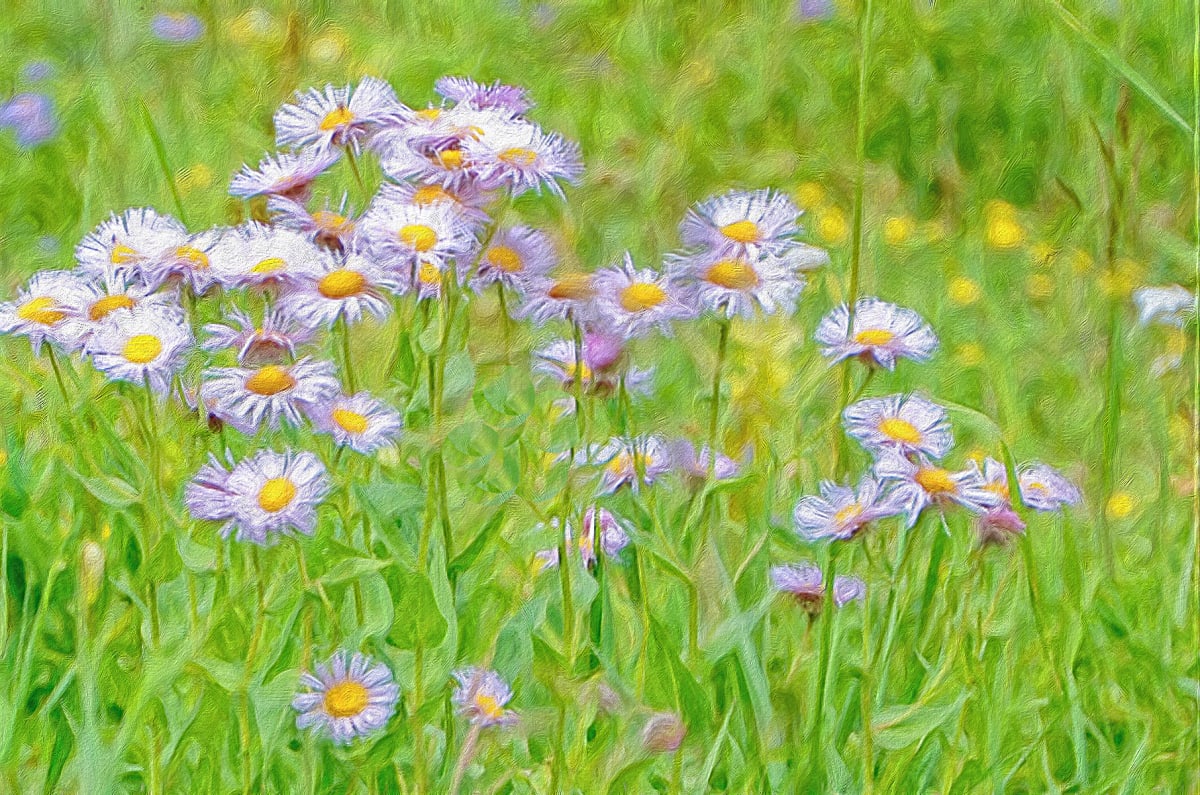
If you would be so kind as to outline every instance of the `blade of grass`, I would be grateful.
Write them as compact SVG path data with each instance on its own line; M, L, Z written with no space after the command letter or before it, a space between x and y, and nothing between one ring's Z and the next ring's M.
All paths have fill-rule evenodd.
M144 125L151 140L158 162L171 193L179 219L186 226L190 227L177 184L167 158L166 150L161 136L145 103L139 100L139 105Z

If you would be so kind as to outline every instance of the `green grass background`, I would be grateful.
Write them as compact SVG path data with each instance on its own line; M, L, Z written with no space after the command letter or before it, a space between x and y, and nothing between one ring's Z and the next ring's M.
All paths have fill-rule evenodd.
M221 1L192 8L208 28L196 44L166 45L149 35L150 8L121 3L0 2L0 96L37 87L55 98L62 134L29 152L0 134L0 278L6 298L36 269L71 266L73 244L111 211L146 204L173 213L172 181L192 229L239 220L245 208L224 193L229 175L273 146L272 113L299 88L383 76L410 106L433 100L432 81L447 72L528 86L538 122L580 141L588 171L566 202L523 198L515 213L552 231L566 259L588 269L613 263L625 249L649 266L678 245L677 224L689 204L732 187L780 187L805 207L809 241L830 249L832 266L814 276L795 317L734 324L723 403L723 449L756 451L748 474L716 491L701 523L683 532L688 493L673 480L605 503L635 524L634 548L606 570L605 623L593 653L584 651L597 580L574 568L580 660L573 671L563 658L558 577L533 574L532 554L555 540L535 527L563 486L542 455L570 441L519 352L509 368L487 364L503 352L493 305L478 300L446 373L448 435L433 427L416 360L385 370L395 341L421 350L413 316L355 329L359 383L405 410L409 431L397 455L342 465L316 538L302 540L312 585L303 587L291 543L254 553L187 519L181 489L219 439L177 405L143 429L138 391L109 385L76 361L66 401L22 338L1 341L0 790L15 792L445 791L466 734L449 705L452 667L489 660L514 684L521 728L485 732L463 789L484 792L1196 792L1199 681L1192 501L1190 364L1154 379L1149 362L1188 337L1135 326L1130 288L1193 279L1192 9L1182 2L875 2L867 63L864 161L855 157L863 7L837 2L828 18L800 21L789 3L481 2L323 2L242 7ZM1027 541L979 552L966 516L928 517L907 537L912 559L894 568L899 532L891 521L837 551L801 544L791 530L791 506L833 474L840 371L827 369L810 338L817 321L846 293L859 165L864 171L862 290L921 311L943 340L935 361L875 377L868 395L920 388L956 409L956 463L975 452L1052 462L1083 487L1085 503L1063 516L1030 514ZM297 733L290 704L299 671L344 646L387 660L402 687L402 707L383 739L343 750ZM637 363L657 365L655 398L635 405L635 429L704 439L716 328L700 321L669 343L639 345ZM868 601L814 621L767 589L769 564L836 555L836 567L867 579ZM428 570L416 553L432 521L429 460L440 450L447 469L453 584L436 528ZM681 714L688 734L677 755L643 749L640 728L659 709ZM828 704L816 726L820 644L830 641ZM618 428L615 405L595 406L595 438ZM363 203L349 175L338 171L324 190ZM42 58L56 74L33 87L19 70ZM266 440L323 450L307 431ZM698 649L687 648L691 605L699 612ZM865 468L866 456L848 447L848 473ZM896 611L896 636L881 650L890 610ZM151 127L163 140L166 164L155 156ZM238 456L254 446L230 435ZM549 336L518 337L523 350Z

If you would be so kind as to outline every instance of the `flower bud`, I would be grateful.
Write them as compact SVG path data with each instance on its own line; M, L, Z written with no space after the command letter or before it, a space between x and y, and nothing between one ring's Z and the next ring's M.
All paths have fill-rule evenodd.
M644 747L651 752L660 753L670 753L678 750L686 734L686 727L680 718L673 713L661 712L653 715L649 718L643 730L642 739Z

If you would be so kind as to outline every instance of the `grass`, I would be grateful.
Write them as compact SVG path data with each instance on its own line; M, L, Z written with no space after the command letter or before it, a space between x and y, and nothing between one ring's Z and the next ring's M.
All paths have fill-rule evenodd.
M483 792L1188 792L1196 790L1198 663L1192 365L1152 378L1148 362L1189 338L1137 327L1128 292L1137 285L1192 282L1197 260L1197 80L1179 53L1194 53L1194 10L1184 4L876 3L864 27L861 7L838 3L830 17L798 23L789 4L695 2L673 8L625 2L296 3L248 10L220 1L202 6L207 32L197 44L167 45L150 37L148 12L117 5L8 3L0 14L0 96L32 87L19 73L28 61L49 59L62 134L28 152L0 134L0 273L6 298L37 269L71 266L73 244L112 210L145 205L186 216L193 229L240 220L246 209L224 193L227 177L272 146L271 113L298 88L381 75L413 106L432 99L432 81L446 72L527 85L538 104L534 119L581 142L588 172L564 203L522 198L510 213L551 230L567 260L588 270L615 262L625 249L649 266L678 245L676 226L689 204L732 186L779 186L805 207L810 241L831 251L832 266L813 277L795 316L730 326L717 390L720 447L755 450L747 473L696 498L673 480L605 503L635 526L634 545L598 578L580 567L536 576L531 557L556 541L538 522L582 502L563 499L564 472L543 457L579 443L579 426L552 419L554 392L531 376L526 351L548 335L514 326L510 367L492 298L456 305L453 326L410 307L384 324L354 326L349 353L359 385L405 410L408 430L396 455L341 458L316 538L251 551L187 517L182 486L222 439L177 404L147 409L140 389L111 385L78 361L33 358L24 339L1 339L0 414L0 788L15 792L445 791L453 780L470 730L450 713L451 669L488 661L513 683L520 727L480 733L463 788ZM918 309L943 340L935 361L874 376L865 395L920 389L955 407L956 462L975 451L1052 462L1083 487L1085 504L1060 516L1027 514L1028 535L1010 548L978 550L967 517L928 515L907 535L890 520L849 546L807 546L791 531L791 506L836 469L857 474L868 460L831 425L851 389L817 354L811 334L821 316L855 289ZM596 401L584 432L599 440L628 429L703 440L710 430L718 328L702 321L633 354L657 369L653 400ZM300 673L338 648L361 649L389 663L402 689L401 709L379 741L341 749L296 731L290 702ZM807 558L867 580L867 601L814 619L768 590L768 566ZM688 732L676 754L647 751L639 733L656 711L680 714ZM347 168L327 188L361 206L364 193ZM327 453L325 442L299 430L270 440ZM256 445L230 431L224 438L239 457ZM325 357L345 361L332 336Z

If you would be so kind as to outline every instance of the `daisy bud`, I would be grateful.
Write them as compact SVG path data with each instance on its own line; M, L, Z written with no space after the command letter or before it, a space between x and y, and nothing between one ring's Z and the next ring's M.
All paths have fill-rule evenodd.
M86 605L91 606L97 599L104 582L105 555L102 547L92 541L86 541L83 546L81 552L80 587L84 597Z
M649 718L642 732L642 741L645 748L654 753L671 753L676 751L681 745L686 733L686 727L681 719L673 713L661 712L653 715Z

